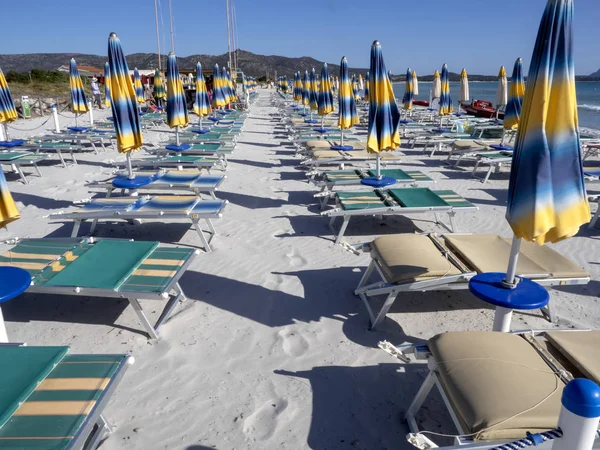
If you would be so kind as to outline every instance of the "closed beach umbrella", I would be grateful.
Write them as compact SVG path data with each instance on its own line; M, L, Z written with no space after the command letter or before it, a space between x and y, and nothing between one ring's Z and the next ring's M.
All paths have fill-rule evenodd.
M143 144L142 133L134 88L129 75L129 70L120 41L115 33L111 33L108 42L109 85L111 100L111 108L116 134L117 148L120 153L126 153L128 164L129 177L133 178L130 155L132 151L139 149Z
M70 74L69 81L71 94L72 110L75 114L76 118L76 123L78 123L78 116L79 114L88 112L88 107L83 87L82 81L79 74L75 59L70 59L70 65L69 69Z
M0 70L0 122L6 131L6 124L15 121L18 117L12 96L5 77L1 69ZM5 131L6 136L4 138L8 140L8 133Z
M510 130L516 128L519 123L521 112L523 99L525 92L525 87L522 69L522 59L518 58L515 63L511 80L509 97L505 112L504 121L504 129Z
M383 151L392 151L397 149L400 145L399 125L400 115L395 99L392 85L387 73L380 43L376 40L372 45L370 59L370 84L369 119L367 137L367 151L371 153L377 153L377 163L376 178L381 181L379 153Z
M137 103L141 104L145 103L144 89L142 83L139 71L138 71L137 67L135 68L134 69L134 86L136 97Z
M414 96L413 87L412 72L409 68L406 75L405 92L402 101L404 110L412 110Z
M412 73L413 89L413 93L415 97L419 95L419 87L417 75L416 71L413 71Z
M468 102L470 99L469 85L467 71L466 73L466 69L463 68L461 72L460 79L460 85L459 106L459 108L462 102Z
M311 111L311 120L312 118L312 111L318 111L318 93L317 78L316 73L314 68L312 68L310 75L309 103Z
M166 98L166 92L163 79L160 72L157 68L155 71L154 82L153 94L159 108L162 108L163 103Z
M223 86L223 82L221 78L219 67L216 63L213 70L213 84L212 107L214 111L218 108L223 108L227 103Z
M0 170L0 228L4 228L9 223L20 218L20 215L16 205L8 188L7 182L4 175L4 171Z
M449 78L447 66L445 63L442 68L441 79L440 78L441 86L440 106L439 115L442 116L446 116L451 114L453 110L452 102L450 94Z
M333 96L328 68L327 64L325 63L322 68L321 75L321 83L319 88L318 101L318 114L322 116L322 122L325 115L332 113L334 109L333 100Z
M166 108L167 118L167 123L170 128L176 128L177 144L179 146L179 128L188 126L189 120L187 106L182 83L179 73L177 61L175 54L171 51L168 56L167 67L167 104Z
M359 90L358 83L357 79L356 74L353 74L352 79L352 84L353 94L355 98L356 101L360 100Z
M370 98L369 89L369 81L370 75L368 71L367 71L365 79L365 86L363 100L366 102L368 102Z
M110 107L110 70L108 62L106 62L104 66L104 77L105 99L105 104L107 108Z
M233 101L233 96L232 87L230 84L230 80L225 66L223 66L221 70L221 77L224 95L226 100L226 103L229 104Z
M364 82L361 74L359 74L358 79L358 87L359 91L365 90L364 89Z
M199 117L199 125L202 129L202 118L209 115L211 111L210 101L209 103L205 80L203 75L202 68L201 64L198 62L196 66L196 80L195 84L196 90L196 95L194 107L194 111Z
M294 99L297 103L301 102L303 97L302 92L303 89L302 84L301 75L299 71L295 73L294 78L294 84L295 88L294 95Z
M496 97L496 109L498 110L503 107L507 106L507 77L505 68L502 66L498 74L498 83Z
M438 70L436 70L434 74L434 76L432 86L432 98L440 98L441 96L441 85L440 74Z
M308 71L305 70L302 81L302 104L304 107L304 111L306 110L306 106L310 106L310 82L309 78Z
M357 113L356 105L352 90L351 82L349 76L347 58L343 56L340 66L340 84L338 98L338 104L339 112L338 125L341 130L348 129L359 123L360 120ZM341 134L341 145L343 145L343 131Z
M237 101L237 96L236 89L234 85L231 73L225 70L225 77L228 84L229 89L230 99L229 103L233 103ZM287 79L286 77L286 81L287 83Z

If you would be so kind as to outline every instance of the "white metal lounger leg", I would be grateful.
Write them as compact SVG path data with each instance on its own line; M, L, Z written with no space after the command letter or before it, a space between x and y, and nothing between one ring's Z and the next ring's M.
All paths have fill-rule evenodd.
M35 169L37 173L40 178L42 177L42 174L37 164L38 163L34 163L32 164Z
M79 230L81 226L82 220L76 220L78 219L74 220L73 228L72 232L71 237L77 237Z
M170 317L175 307L180 303L182 303L187 300L185 295L179 285L179 283L176 283L173 289L176 295L171 295L169 300L154 327L157 331L161 325L167 321Z
M23 172L21 167L19 166L15 166L15 167L17 171L24 183L24 184L28 184L28 180L27 180L25 175Z
M61 152L59 151L61 150L57 150L57 153L62 164L64 168L67 168L67 165Z
M335 244L340 244L342 240L350 219L350 216L346 216L342 218L344 219L342 224L339 232L336 239Z
M554 307L551 298L550 300L546 306L540 309L540 310L544 316L549 322L554 323L558 322L559 317L558 316Z
M407 421L410 431L416 434L419 430L415 417L418 412L431 391L431 390L435 384L435 373L431 370L428 374L405 414L405 420Z
M357 290L364 286L368 281L376 265L375 260L372 259L367 269L363 275L356 289ZM355 293L356 295L356 290Z
M374 315L369 304L366 301L365 303L369 311L370 316L371 320L371 324L370 329L372 330L376 328L382 321L398 296L398 293L392 292L387 297L385 301L377 315L378 316L374 316ZM365 295L363 300L368 300Z
M90 229L90 235L93 235L96 229L98 223L98 219L94 219L92 222Z
M212 235L210 239L211 241L212 239L212 238L218 234L212 222L208 217L207 219L205 219L208 226L209 230Z
M589 229L595 228L595 225L598 220L600 217L600 199L597 203L597 206L598 204L597 210L593 218L588 226L588 230Z
M92 432L87 439L83 450L88 450L96 449L100 442L105 436L107 434L112 432L112 429L101 413L96 421Z
M70 151L70 155L72 159L73 163L73 165L78 165L78 163L74 154L73 151Z
M145 314L137 298L128 298L129 301L137 315L140 322L143 325L151 339L157 339L159 338L156 330L151 324Z
M206 252L209 253L213 250L212 249L201 228L199 224L197 218L196 220L192 220L193 225L201 241Z
M499 167L499 166L492 164L489 168L486 174L486 175L482 181L483 184L485 184L488 180L491 174L495 167Z

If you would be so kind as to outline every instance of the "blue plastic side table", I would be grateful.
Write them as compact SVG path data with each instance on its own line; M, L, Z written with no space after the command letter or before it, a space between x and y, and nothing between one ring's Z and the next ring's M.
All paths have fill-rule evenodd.
M395 184L397 181L396 179L388 176L383 176L379 177L366 177L361 180L361 184L373 187L379 188Z
M112 183L113 187L120 189L124 189L133 190L147 185L152 182L152 178L148 176L136 176L133 178L123 175L124 176L119 176L113 179Z
M12 299L18 296L26 290L31 285L31 276L26 270L15 267L3 266L0 269L0 304ZM0 310L0 343L8 343L8 338L1 309Z
M549 293L544 287L528 279L520 279L519 283L512 289L504 286L502 282L506 277L505 273L494 272L478 274L469 281L469 290L479 299L496 306L493 331L501 331L506 332L510 331L510 326L513 310L531 310L543 308L549 303Z
M333 145L329 147L331 150L344 151L350 151L354 150L354 147L349 145Z
M210 132L210 129L192 129L191 132L198 134L205 134Z

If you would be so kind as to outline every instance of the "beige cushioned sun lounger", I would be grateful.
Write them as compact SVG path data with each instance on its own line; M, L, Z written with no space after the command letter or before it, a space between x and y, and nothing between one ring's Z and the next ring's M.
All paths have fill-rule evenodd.
M479 433L475 438L487 440L521 438L529 431L533 433L556 428L561 407L561 396L564 384L554 373L528 342L519 336L505 333L473 332L453 332L439 335L429 340L429 347L437 363L436 372L458 418L466 433Z
M340 141L325 140L319 139L321 140L311 140L306 142L306 147L309 149L328 149L334 145L341 145ZM356 150L363 150L366 148L363 142L352 141L348 141L344 145L352 146Z
M575 332L549 332L545 333L546 338L555 347L579 370L588 378L600 384L600 358L598 358L598 349L600 346L600 331L594 330L595 331Z

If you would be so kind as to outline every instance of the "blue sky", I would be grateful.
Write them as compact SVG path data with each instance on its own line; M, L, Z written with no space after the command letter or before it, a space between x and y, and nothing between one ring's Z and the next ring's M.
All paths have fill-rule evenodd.
M234 0L237 16L239 47L256 53L289 56L310 56L336 64L345 55L352 67L367 67L370 45L375 38L381 42L387 66L394 73L402 73L410 66L419 73L431 73L446 61L451 71L458 72L463 66L471 73L496 74L500 65L511 67L517 57L522 57L527 68L539 22L547 0L461 0L457 2L445 0L290 0ZM59 0L53 3L46 0L5 1L0 18L0 27L4 34L17 37L0 41L0 53L67 52L105 54L109 32L114 31L120 36L126 53L156 52L154 0ZM224 53L227 49L225 11L225 0L172 0L177 55ZM575 0L575 58L577 74L588 74L600 68L600 54L597 50L600 39L597 34L600 12L600 0ZM170 48L168 0L160 0L163 10L162 43Z

